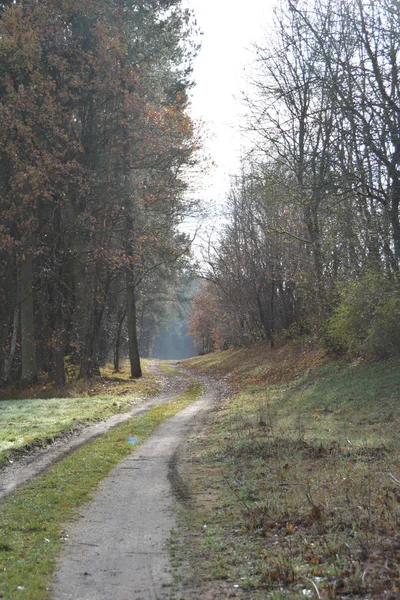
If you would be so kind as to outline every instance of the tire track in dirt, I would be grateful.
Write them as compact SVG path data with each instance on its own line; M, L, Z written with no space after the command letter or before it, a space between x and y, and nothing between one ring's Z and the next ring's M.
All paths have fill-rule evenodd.
M161 369L158 361L154 361L148 368L151 372L156 374L161 380L162 392L149 399L145 400L128 412L113 415L109 419L85 426L77 431L62 436L45 448L36 448L4 468L0 470L0 499L17 487L26 483L75 450L131 418L143 414L159 404L167 402L185 390L190 383L187 378L177 375L165 375Z
M69 538L59 564L59 568L53 590L53 600L156 600L164 595L172 583L172 577L168 549L168 541L175 522L173 508L178 489L186 496L190 491L183 489L178 470L178 452L197 420L210 407L217 394L217 388L210 382L205 382L205 391L200 399L166 422L132 455L119 464L103 481L94 500L83 509L80 520L69 527Z

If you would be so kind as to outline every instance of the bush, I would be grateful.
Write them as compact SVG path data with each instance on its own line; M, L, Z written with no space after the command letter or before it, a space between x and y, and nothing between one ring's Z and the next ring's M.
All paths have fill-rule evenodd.
M362 355L383 358L400 353L400 278L396 276L389 278L379 271L368 270L359 279L348 284L339 289L339 303L333 315L328 322L328 336L334 347L345 351L353 355Z

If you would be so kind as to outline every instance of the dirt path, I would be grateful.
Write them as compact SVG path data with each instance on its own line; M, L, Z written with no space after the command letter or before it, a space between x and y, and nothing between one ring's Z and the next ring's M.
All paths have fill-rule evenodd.
M198 401L162 425L134 454L118 465L102 483L94 501L85 507L78 522L71 525L65 550L61 558L53 594L54 600L154 600L167 596L172 580L167 544L174 521L172 509L174 501L174 488L178 480L176 462L177 451L203 412L209 408L217 393L216 385L206 383L204 395Z
M62 437L46 448L40 448L28 453L20 459L0 471L0 499L18 486L23 484L33 478L70 453L86 443L110 430L110 429L134 416L142 414L158 404L169 401L184 390L188 385L188 379L178 375L166 376L161 370L158 361L154 361L150 366L150 370L157 375L160 381L162 392L150 399L145 400L128 412L115 415L108 419L86 427L80 430Z

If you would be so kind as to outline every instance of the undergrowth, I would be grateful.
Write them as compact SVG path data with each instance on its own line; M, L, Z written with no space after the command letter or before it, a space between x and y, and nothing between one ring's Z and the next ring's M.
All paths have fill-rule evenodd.
M229 587L231 593L250 599L346 598L391 599L400 597L400 454L398 433L400 422L400 370L398 361L375 363L330 362L320 351L300 350L298 346L271 352L256 349L218 353L190 362L196 370L217 372L231 384L232 394L223 400L211 415L205 430L189 447L188 458L192 465L185 474L193 490L192 503L184 509L183 523L189 530L185 543L192 546L192 560L197 579Z

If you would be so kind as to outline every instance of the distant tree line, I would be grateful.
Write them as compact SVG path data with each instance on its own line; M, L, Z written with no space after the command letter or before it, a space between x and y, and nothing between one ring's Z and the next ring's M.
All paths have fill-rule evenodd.
M355 353L387 356L400 350L400 39L400 4L394 0L283 0L275 15L274 29L265 44L257 46L251 92L246 99L248 110L247 132L252 134L255 146L243 164L242 173L233 180L228 206L227 223L219 243L208 249L206 280L195 303L191 329L202 351L259 340L273 342L277 334L294 335L315 332L334 348Z
M191 41L191 17L178 0L11 0L0 5L0 380L33 382L42 371L61 385L65 382L66 366L79 377L89 377L97 373L100 365L110 354L119 366L122 333L127 335L132 377L140 377L139 336L146 347L144 324L155 311L156 299L171 295L170 284L188 255L189 241L176 227L192 208L184 193L186 185L182 170L193 162L198 143L187 109L191 57L196 50Z

